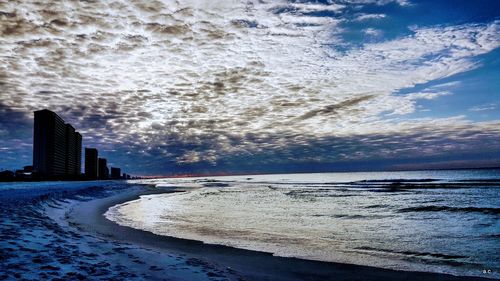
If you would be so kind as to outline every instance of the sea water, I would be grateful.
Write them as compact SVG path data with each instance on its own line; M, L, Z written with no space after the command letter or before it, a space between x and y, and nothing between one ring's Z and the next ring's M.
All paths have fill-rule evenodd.
M500 222L500 170L455 170L451 171L290 174L152 180L144 183L183 188L183 192L143 196L139 199L112 207L104 214L107 218L120 224L162 235L195 240L245 249L269 252L279 256L364 265L401 270L438 272L460 275L500 278Z

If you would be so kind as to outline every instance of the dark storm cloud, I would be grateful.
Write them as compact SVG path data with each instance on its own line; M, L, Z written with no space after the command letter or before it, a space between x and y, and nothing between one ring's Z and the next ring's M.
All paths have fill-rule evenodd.
M452 159L459 158L464 155L480 155L484 151L489 151L491 159L497 159L500 155L500 150L498 140L498 132L484 133L472 132L463 132L456 134L450 131L444 131L437 133L431 131L396 135L375 134L362 136L338 137L318 137L311 135L298 135L287 131L276 135L263 135L248 133L244 135L232 134L225 132L206 133L201 137L187 137L181 132L169 132L163 136L163 144L148 148L145 144L137 143L129 144L133 151L145 150L141 153L134 153L132 158L146 166L144 172L161 173L161 168L151 166L147 163L152 157L168 154L170 161L162 161L174 172L180 173L201 171L208 172L259 172L266 171L265 167L277 172L285 171L290 168L294 171L307 170L342 170L346 163L379 163L380 169L389 168L396 164L416 161Z
M17 163L22 163L25 165L31 164L32 138L32 120L26 117L23 112L7 107L0 102L0 170L7 169L21 168Z
M25 116L24 112L18 111L8 107L0 103L0 120L3 120L0 123L0 135L3 141L11 138L20 139L29 139L31 136L32 124L32 120Z
M310 111L297 118L299 120L303 120L311 118L317 116L334 116L338 114L343 110L349 109L356 105L360 103L374 98L375 97L371 95L367 95L369 96L364 96L343 101L336 104L329 105L322 108Z

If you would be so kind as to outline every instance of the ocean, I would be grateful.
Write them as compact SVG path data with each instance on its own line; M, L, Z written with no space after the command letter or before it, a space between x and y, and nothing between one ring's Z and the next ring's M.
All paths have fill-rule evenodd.
M208 243L271 253L278 256L363 265L400 270L438 272L464 276L477 276L493 278L500 278L500 222L500 169L479 169L475 170L457 170L390 172L331 173L261 175L146 180L141 183L175 187L181 192L143 196L139 199L111 207L105 214L108 219L120 224L162 235L202 241Z

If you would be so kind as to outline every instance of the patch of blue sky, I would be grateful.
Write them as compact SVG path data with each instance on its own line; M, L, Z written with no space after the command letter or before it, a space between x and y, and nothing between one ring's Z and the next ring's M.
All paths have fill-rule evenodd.
M344 21L339 26L344 30L340 36L345 43L338 47L338 51L345 51L351 48L357 48L367 43L381 42L412 35L414 33L413 29L417 27L445 26L469 23L484 23L499 19L500 1L483 0L475 1L448 1L423 0L419 1L411 1L409 5L400 5L394 2L384 5L369 4L361 5L347 5L341 17ZM329 12L314 13L315 16L325 16L338 17L340 16ZM375 17L359 20L361 15L385 15L382 17ZM370 30L373 32L366 32Z
M468 72L464 72L445 78L431 81L427 83L417 85L411 88L405 88L393 94L397 96L402 96L424 92L429 93L448 92L451 94L440 96L432 100L419 99L416 104L417 109L413 113L402 116L402 119L409 119L429 117L434 118L439 118L463 115L468 119L472 121L489 121L500 119L500 48L493 51L475 58L480 66Z

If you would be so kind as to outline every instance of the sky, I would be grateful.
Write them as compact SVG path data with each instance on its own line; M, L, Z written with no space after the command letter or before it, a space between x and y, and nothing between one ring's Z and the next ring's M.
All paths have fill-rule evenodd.
M246 1L164 0L26 1L0 1L0 169L15 169L32 163L33 111L46 108L54 111L83 134L83 147L96 147L109 164L135 175L344 171L474 167L500 167L500 0L421 1L409 0Z

